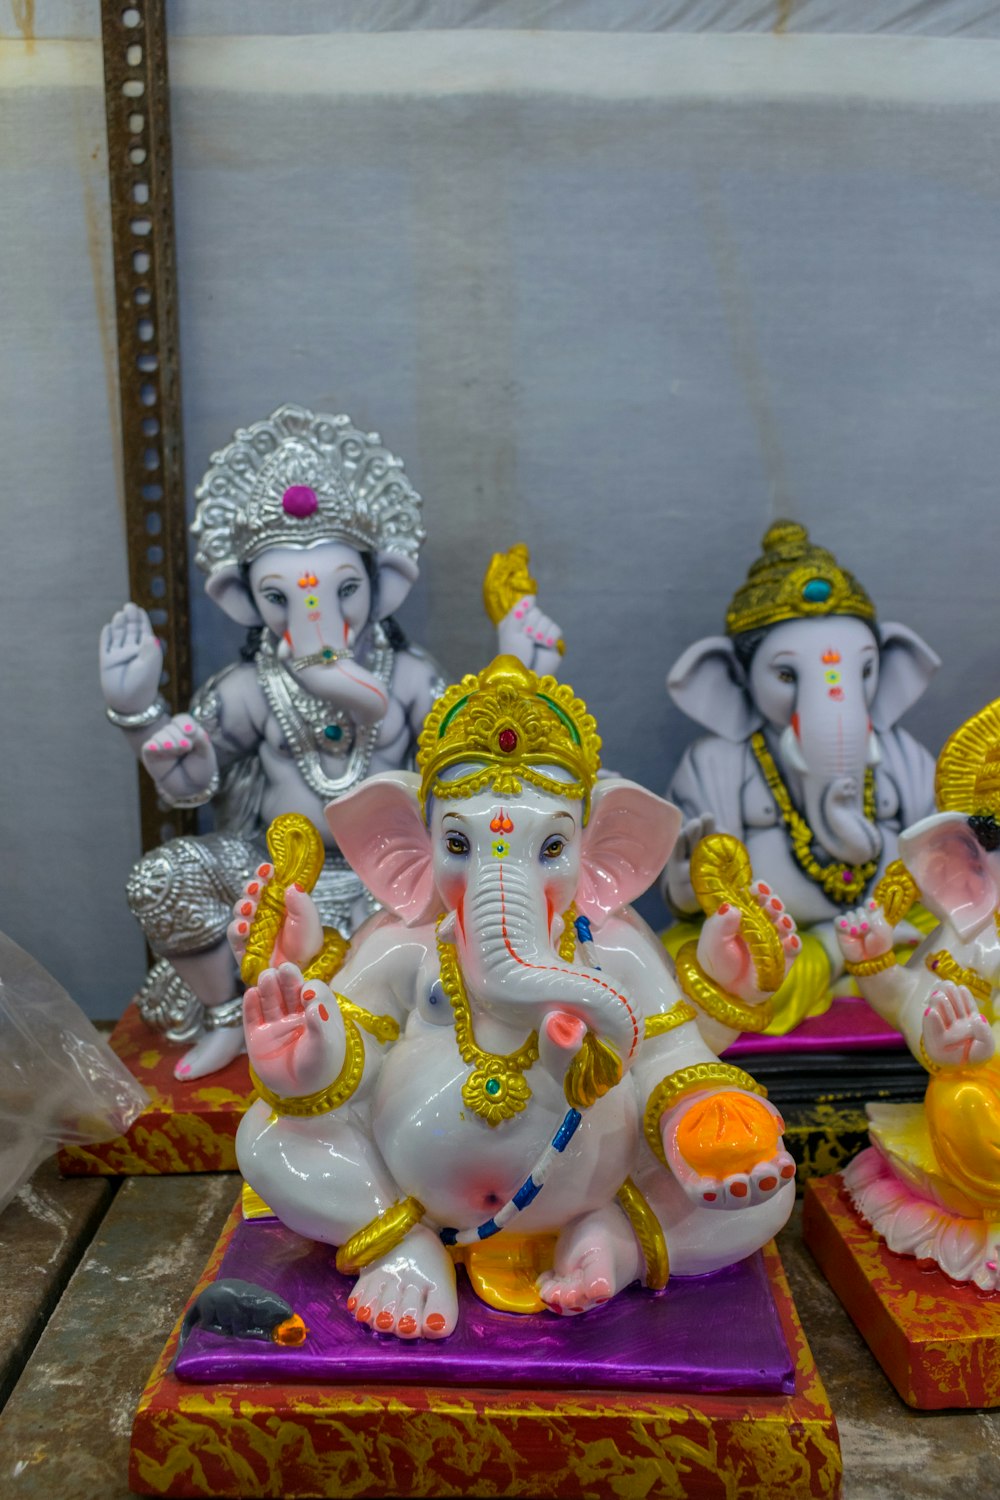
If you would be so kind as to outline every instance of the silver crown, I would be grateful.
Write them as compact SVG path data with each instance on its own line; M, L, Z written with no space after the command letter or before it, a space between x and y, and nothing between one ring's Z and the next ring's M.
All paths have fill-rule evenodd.
M422 499L403 471L402 462L385 448L378 433L361 433L346 415L317 414L290 403L279 408L269 418L237 431L229 445L212 455L209 469L195 491L197 507L190 531L197 544L195 563L210 575L245 564L271 546L307 547L324 540L342 540L364 552L401 554L415 563L426 533L421 523Z

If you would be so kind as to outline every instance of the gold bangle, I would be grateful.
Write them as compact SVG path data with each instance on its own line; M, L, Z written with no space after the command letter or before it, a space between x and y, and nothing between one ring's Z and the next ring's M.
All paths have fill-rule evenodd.
M921 1063L930 1075L934 1075L942 1072L942 1065L932 1061L927 1053L923 1036L921 1036L919 1047L919 1058Z
M258 1096L271 1108L272 1116L311 1117L335 1110L352 1097L361 1082L365 1063L365 1046L359 1030L364 1030L381 1043L395 1040L399 1033L399 1024L393 1017L373 1015L339 994L334 996L343 1017L345 1036L345 1054L343 1063L335 1079L324 1088L306 1096L283 1096L268 1088L250 1066L250 1077Z
M646 1019L644 1023L644 1039L648 1039L668 1033L677 1027L688 1022L697 1020L697 1010L684 1000L679 1000L669 1012L655 1015Z
M644 1112L643 1127L645 1136L650 1148L664 1166L669 1168L663 1147L660 1131L660 1121L664 1113L687 1091L722 1084L767 1098L767 1090L747 1073L733 1065L716 1061L691 1065L671 1073L658 1083L651 1092Z
M617 1200L628 1218L644 1258L646 1267L646 1285L649 1289L658 1290L666 1287L669 1276L669 1254L662 1228L658 1219L643 1194L631 1178L627 1178L617 1195Z
M341 1274L354 1275L381 1255L388 1254L420 1222L425 1213L424 1206L413 1196L396 1203L353 1235L337 1250L335 1260L336 1268Z
M894 949L889 949L886 953L876 957L855 962L845 961L845 970L853 976L866 977L886 971L897 963L897 959Z
M766 1030L773 1016L773 1005L770 999L757 1006L751 1006L726 995L704 971L697 959L697 940L691 940L682 946L675 958L675 966L679 983L686 996L714 1020L734 1031L760 1033Z
M990 982L975 970L962 967L948 950L939 950L926 956L925 965L937 978L966 986L974 997L984 1006L990 1001L992 993Z

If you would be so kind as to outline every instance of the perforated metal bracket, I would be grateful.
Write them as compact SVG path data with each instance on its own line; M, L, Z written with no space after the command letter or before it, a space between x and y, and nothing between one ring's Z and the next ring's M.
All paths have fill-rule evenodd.
M101 9L118 351L128 565L132 599L148 611L164 649L163 693L175 712L187 706L191 693L190 628L177 308L165 0L102 0ZM166 812L159 806L152 780L139 768L142 847L147 850L176 833L194 830L194 813Z

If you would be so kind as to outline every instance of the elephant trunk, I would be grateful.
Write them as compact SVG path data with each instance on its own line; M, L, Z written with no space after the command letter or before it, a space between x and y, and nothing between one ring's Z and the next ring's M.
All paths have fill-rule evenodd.
M813 831L817 845L835 859L854 865L862 864L878 857L882 846L882 835L876 824L865 816L864 789L866 768L871 756L871 735L866 714L855 723L838 722L834 729L824 724L822 734L812 735L795 723L786 728L781 739L782 760L800 774L805 817Z
M329 704L331 713L341 710L358 725L367 726L377 723L384 717L388 707L388 698L385 685L354 659L343 659L328 665L293 666L293 670L297 679L309 693Z
M554 950L544 918L545 900L516 865L497 860L480 873L471 898L466 901L460 935L462 969L473 1003L482 1003L507 1024L539 1026L547 1012L558 1008L579 1018L602 1040L611 1045L624 1062L630 1058L639 1040L638 1021L630 1000L605 981L599 971L576 968L562 960Z

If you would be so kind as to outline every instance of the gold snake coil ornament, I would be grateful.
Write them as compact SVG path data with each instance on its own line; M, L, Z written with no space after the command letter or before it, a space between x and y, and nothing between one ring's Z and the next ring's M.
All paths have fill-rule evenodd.
M740 929L754 967L757 988L770 994L778 989L785 977L785 956L779 934L749 889L754 876L748 852L740 840L728 834L713 834L701 839L692 855L690 869L691 885L705 916L712 916L724 902L737 908L741 914Z
M266 838L273 868L273 873L261 896L250 930L239 975L247 987L257 984L261 973L271 965L273 952L285 917L285 891L293 883L308 892L313 889L324 865L325 851L321 836L310 820L302 814L288 813L277 816L268 827ZM304 972L304 977L329 981L343 962L350 943L335 929L324 927L322 949Z

